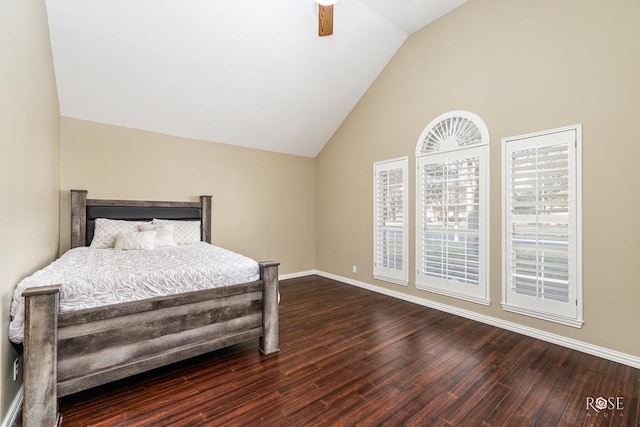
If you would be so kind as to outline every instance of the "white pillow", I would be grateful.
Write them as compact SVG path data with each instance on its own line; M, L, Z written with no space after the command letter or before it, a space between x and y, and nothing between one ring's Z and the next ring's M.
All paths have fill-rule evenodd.
M97 218L95 221L94 235L89 248L99 249L114 248L116 237L119 233L125 233L138 231L138 227L146 222L138 221L113 220L104 218Z
M153 250L155 245L155 241L157 233L156 231L133 231L135 232L117 233L115 244L115 249L124 250Z
M153 219L152 224L159 225L165 225L170 224L175 226L173 236L177 245L185 245L197 243L201 241L201 234L200 221L185 221L173 220Z
M167 247L172 246L177 246L176 242L174 238L174 231L175 227L174 224L156 224L147 223L139 225L139 231L156 231L157 233L155 240L155 248Z

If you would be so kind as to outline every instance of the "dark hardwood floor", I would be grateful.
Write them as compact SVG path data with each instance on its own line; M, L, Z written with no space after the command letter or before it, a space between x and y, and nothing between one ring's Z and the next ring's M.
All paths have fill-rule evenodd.
M313 276L281 282L280 353L261 357L256 342L239 345L63 399L60 406L64 426L227 426L340 426L345 425L426 426L525 426L639 425L640 370L479 323L319 277ZM621 397L622 409L596 411L595 398ZM587 408L588 398L593 398L592 410Z

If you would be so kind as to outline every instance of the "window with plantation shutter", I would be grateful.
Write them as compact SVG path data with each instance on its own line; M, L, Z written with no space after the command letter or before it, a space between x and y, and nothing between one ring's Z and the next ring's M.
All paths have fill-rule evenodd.
M416 288L489 305L488 267L489 251L488 227L489 223L489 195L488 184L489 162L489 138L487 128L479 117L469 112L455 111L437 117L425 128L418 141L416 150L417 162L417 185Z
M408 170L408 157L374 163L374 278L404 285L408 284L408 275L407 254L408 250L407 237L408 218L407 214L408 204L408 191L406 182Z
M581 265L581 228L579 223L580 201L580 172L579 151L581 135L580 126L503 139L503 181L505 187L503 193L504 221L503 240L503 309L577 327L582 326Z

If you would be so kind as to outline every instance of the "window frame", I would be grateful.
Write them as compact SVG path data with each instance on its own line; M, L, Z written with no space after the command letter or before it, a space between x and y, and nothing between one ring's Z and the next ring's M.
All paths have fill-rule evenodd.
M416 267L415 285L417 289L476 303L486 306L490 305L490 156L490 140L487 128L483 121L475 114L464 111L452 111L439 116L429 123L420 136L416 148L416 224L415 257ZM453 280L439 279L422 274L423 242L425 237L422 231L424 222L422 190L423 165L431 163L441 163L448 160L463 159L477 156L479 163L478 179L479 183L479 221L478 228L479 242L478 285L473 285L458 283ZM439 147L427 147L428 143L427 138L432 129L436 128L443 122L452 118L461 118L470 120L477 127L482 141L470 145L454 144L449 140Z
M502 232L502 306L503 310L578 328L583 326L582 250L582 125L576 125L511 137L502 138L502 213L503 217ZM559 302L537 297L519 295L511 289L509 284L511 262L509 236L512 224L517 224L517 221L510 221L509 206L509 198L511 197L509 159L517 144L524 149L529 146L543 147L562 144L559 140L573 136L573 143L567 138L569 170L568 182L569 202L567 217L568 236L567 265L569 284L567 289L569 301Z
M409 203L408 156L375 162L373 166L373 258L373 275L375 279L400 285L407 286L409 282L408 235L409 231ZM379 232L378 221L378 199L379 195L378 186L378 174L383 171L395 170L400 168L402 172L402 224L401 228L402 232L402 269L393 269L378 265Z

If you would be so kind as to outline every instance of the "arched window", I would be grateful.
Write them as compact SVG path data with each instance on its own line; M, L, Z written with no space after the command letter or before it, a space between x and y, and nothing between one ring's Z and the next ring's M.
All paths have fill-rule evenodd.
M489 137L486 125L477 115L464 111L451 111L436 118L427 125L417 142L416 151L418 172L417 176L416 281L417 288L488 305L489 299Z

